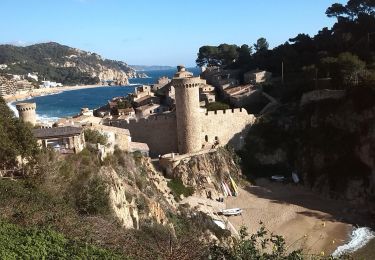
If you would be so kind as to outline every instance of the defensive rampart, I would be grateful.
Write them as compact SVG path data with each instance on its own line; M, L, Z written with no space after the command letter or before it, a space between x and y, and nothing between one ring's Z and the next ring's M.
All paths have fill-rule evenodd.
M246 110L242 108L232 109L213 111L209 111L201 115L202 137L202 143L215 143L217 140L221 146L228 144L232 145L236 150L243 146L247 131L255 121L255 116L251 114L248 114Z
M177 131L176 118L174 114L172 115L163 115L153 116L136 120L128 120L130 121L123 120L115 121L111 121L112 126L124 128L129 130L131 137L132 141L139 142L147 143L150 149L150 155L153 156L163 155L164 154L173 152L178 153L177 144Z

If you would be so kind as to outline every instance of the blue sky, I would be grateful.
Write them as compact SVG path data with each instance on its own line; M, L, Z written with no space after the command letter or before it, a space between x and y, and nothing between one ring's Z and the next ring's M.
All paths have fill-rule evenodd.
M323 27L331 27L336 20L325 17L325 9L334 2L347 3L345 0L191 0L183 1L165 0L0 0L1 15L0 20L0 43L14 43L29 44L41 42L52 41L89 51L96 52L104 57L124 61L130 64L167 65L185 64L189 66L194 64L199 47L203 45L217 45L221 43L246 44L252 45L259 37L265 37L273 48L301 32L313 35Z

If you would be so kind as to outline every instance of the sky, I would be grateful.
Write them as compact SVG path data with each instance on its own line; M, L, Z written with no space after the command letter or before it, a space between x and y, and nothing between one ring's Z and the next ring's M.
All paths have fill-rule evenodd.
M52 41L73 47L97 53L106 58L124 61L133 65L170 65L183 64L193 67L199 48L204 45L218 45L222 43L227 43L240 45L245 44L252 45L259 37L265 37L272 48L301 33L306 33L312 36L324 27L331 27L336 19L326 17L325 11L332 3L346 3L346 0L188 0L184 1L168 0L0 0L0 44L10 43L14 44L25 45Z

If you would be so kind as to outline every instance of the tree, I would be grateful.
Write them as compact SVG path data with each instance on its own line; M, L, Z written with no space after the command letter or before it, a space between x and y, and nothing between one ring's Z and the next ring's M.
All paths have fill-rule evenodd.
M375 1L373 0L349 0L347 4L345 6L341 4L337 3L332 4L326 11L326 15L329 17L344 18L352 20L358 19L357 18L362 15L373 16L375 15Z
M239 55L238 50L238 46L236 45L222 44L218 46L218 52L221 64L222 65L226 66L231 64L235 62L237 59Z
M345 52L340 54L337 59L337 64L340 71L341 78L343 82L343 84L349 86L358 85L359 83L360 76L364 73L366 68L366 64L355 55L349 52Z
M239 55L238 50L238 46L236 45L225 44L221 44L218 46L202 46L199 50L198 57L196 60L196 64L199 66L226 66L231 64L236 61Z
M248 44L243 44L238 50L238 57L237 64L241 66L241 65L245 65L250 63L251 59L252 49L252 47L247 45Z
M38 152L38 148L36 140L33 135L31 131L31 125L25 123L14 117L14 115L8 107L3 99L4 98L0 98L0 166L2 169L6 168L10 169L14 169L18 165L17 156L21 157L23 164L25 158L26 164L31 164L35 161L34 159Z
M108 139L106 135L100 133L98 130L86 129L84 131L85 141L89 143L96 144L98 143L102 145L106 145L108 141Z
M262 37L257 40L258 41L254 44L254 48L256 52L257 53L261 53L267 51L269 47L269 45L266 39Z
M199 48L198 57L196 60L196 64L201 67L204 66L217 66L221 65L221 64L218 53L218 48L215 46L203 46Z

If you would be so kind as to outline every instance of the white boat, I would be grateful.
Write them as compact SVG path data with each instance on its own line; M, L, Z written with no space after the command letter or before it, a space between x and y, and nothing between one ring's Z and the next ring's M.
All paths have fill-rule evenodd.
M293 172L292 174L292 178L294 182L295 183L299 183L299 178L297 174L298 173Z
M271 180L281 182L285 180L285 177L280 175L273 175L272 177L271 175Z
M231 209L225 209L220 211L220 213L226 216L234 216L241 215L243 210L239 208L233 208Z

